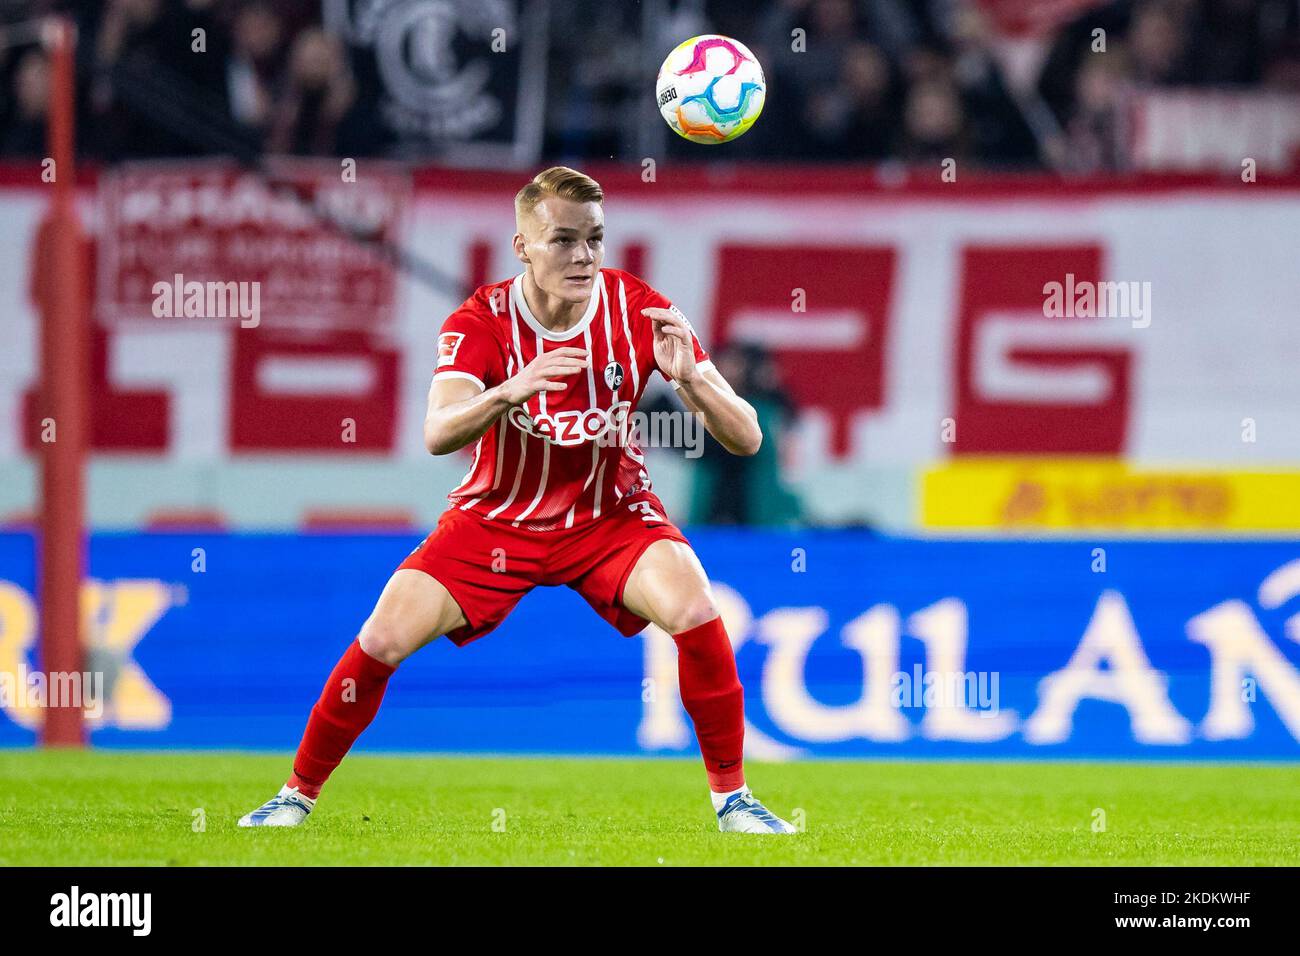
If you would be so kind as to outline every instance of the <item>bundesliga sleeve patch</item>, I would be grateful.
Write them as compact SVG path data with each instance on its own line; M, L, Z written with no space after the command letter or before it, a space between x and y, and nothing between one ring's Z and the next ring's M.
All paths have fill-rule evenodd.
M437 367L452 366L455 362L457 353L465 337L464 333L454 332L444 332L439 335L438 344L438 358Z

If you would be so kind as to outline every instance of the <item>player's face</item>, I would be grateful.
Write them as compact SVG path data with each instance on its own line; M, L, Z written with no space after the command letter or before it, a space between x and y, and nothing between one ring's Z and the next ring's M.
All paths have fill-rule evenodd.
M595 278L603 262L604 248L604 223L602 206L594 202L582 203L551 197L542 199L520 225L521 232L515 237L515 250L518 257L531 268L533 281L546 294L568 302L587 303L593 291Z

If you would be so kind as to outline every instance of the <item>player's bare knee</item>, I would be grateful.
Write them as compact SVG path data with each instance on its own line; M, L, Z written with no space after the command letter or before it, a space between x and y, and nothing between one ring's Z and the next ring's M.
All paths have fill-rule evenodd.
M712 621L719 616L719 611L710 593L702 591L686 598L667 615L667 629L670 634L680 634Z
M401 629L383 617L372 616L364 624L358 637L361 648L366 654L390 666L396 667L411 653L411 649Z

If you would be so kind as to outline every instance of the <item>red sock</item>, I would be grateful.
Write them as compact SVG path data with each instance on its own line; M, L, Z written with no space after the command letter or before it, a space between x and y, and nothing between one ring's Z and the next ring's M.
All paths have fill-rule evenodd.
M706 768L710 788L715 792L735 791L744 785L743 761L744 711L743 688L738 677L733 651L722 620L718 617L707 623L672 637L678 646L678 673L682 702L692 720Z
M317 702L313 707L293 764L293 772L287 784L315 800L326 781L359 736L372 721L379 707L389 678L396 669L364 653L358 641L354 640L331 673Z

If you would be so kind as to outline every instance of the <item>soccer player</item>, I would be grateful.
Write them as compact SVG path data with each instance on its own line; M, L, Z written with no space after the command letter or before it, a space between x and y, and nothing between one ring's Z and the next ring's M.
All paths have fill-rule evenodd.
M743 762L744 704L732 648L700 562L651 489L642 453L623 426L656 369L665 376L717 441L734 454L754 455L763 440L755 412L717 372L685 318L666 298L629 272L604 268L603 190L591 177L562 166L542 171L515 196L514 252L525 268L514 278L479 288L442 326L424 426L425 447L437 456L475 444L473 463L434 530L391 576L369 618L335 667L312 710L288 780L275 797L239 820L240 826L296 826L309 815L327 779L377 713L388 679L403 660L441 634L462 646L491 632L533 586L569 585L622 634L632 636L654 621L677 643L680 696L696 730L719 827L724 832L791 833L795 830L756 800L744 781Z

